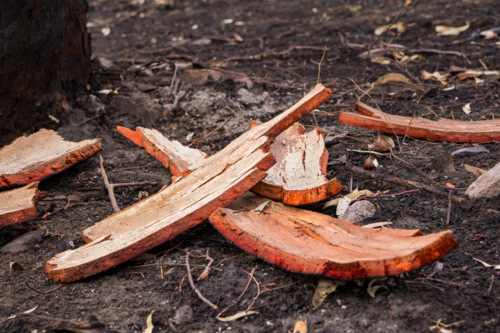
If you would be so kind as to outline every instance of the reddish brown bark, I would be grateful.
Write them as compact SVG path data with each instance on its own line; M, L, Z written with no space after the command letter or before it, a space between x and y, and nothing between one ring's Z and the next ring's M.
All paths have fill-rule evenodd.
M100 139L87 140L75 143L66 141L54 131L43 129L27 137L21 137L17 139L11 144L0 149L0 187L6 186L26 184L41 180L49 176L62 171L74 164L91 156L101 149L101 144Z
M275 162L275 158L269 151L270 141L290 125L331 97L331 91L319 85L294 106L270 121L254 128L236 139L220 152L191 166L188 174L156 194L100 222L83 232L84 241L91 241L85 246L59 254L47 262L46 270L51 280L58 280L65 283L77 280L98 273L123 262L172 238L182 232L199 224L218 208L227 206L264 177L267 171Z
M0 227L25 221L34 219L36 216L36 206L37 202L46 196L46 192L38 191L38 182L36 182L26 186L16 189L10 191L0 192Z
M374 229L364 228L352 222L337 219L321 214L284 205L280 203L269 203L264 210L265 214L257 214L254 209L268 199L251 194L240 197L226 208L219 209L208 218L212 225L228 239L242 249L280 267L295 272L320 275L333 278L342 279L395 275L415 269L439 259L448 253L457 243L450 230L424 236L419 230L409 230L381 228Z
M339 116L339 122L354 126L381 131L393 134L404 135L441 141L468 143L485 143L495 141L500 141L500 119L470 122L468 121L458 121L446 119L441 119L434 121L418 118L412 118L386 114L359 101L357 105L357 110L359 114L348 112L341 112Z

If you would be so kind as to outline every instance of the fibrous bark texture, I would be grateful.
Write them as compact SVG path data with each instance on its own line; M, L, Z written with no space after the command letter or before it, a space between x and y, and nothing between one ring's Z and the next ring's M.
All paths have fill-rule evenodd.
M1 131L0 144L9 141L12 137L37 130L42 122L49 123L48 111L56 112L61 108L67 108L67 96L74 89L81 89L86 86L90 73L90 59L91 53L90 38L86 28L88 5L86 0L55 0L49 1L35 0L23 1L5 0L0 2L0 133Z
M276 165L269 169L266 177L254 187L251 191L262 196L291 205L304 205L314 203L328 198L340 192L344 187L335 179L329 181L326 176L327 174L328 152L325 146L323 135L318 128L306 133L303 126L297 123L279 135L271 146L271 150L277 161Z
M0 192L0 227L33 219L36 217L36 203L47 194L38 190L38 182L16 189L4 192Z
M500 162L491 169L482 175L468 187L465 193L469 198L477 198L484 197L489 198L497 196L500 192Z
M468 143L485 143L495 141L500 141L500 119L472 122L451 120L442 118L437 121L432 121L427 119L406 117L387 114L377 109L371 107L363 103L359 102L357 105L358 114L350 112L341 112L338 120L344 124L381 131L393 134L404 135L441 141Z
M379 228L375 229L363 228L354 223L334 218L329 216L273 202L269 203L264 210L264 214L258 214L253 210L268 199L252 194L246 194L232 203L229 207L218 209L209 219L212 225L233 243L248 252L285 269L295 272L320 275L340 279L349 279L393 275L409 271L430 263L442 257L458 243L449 230L424 236L419 230L410 230Z
M27 137L21 137L17 139L11 144L0 149L0 187L14 185L19 185L26 184L43 179L49 176L64 170L77 162L87 158L99 151L101 147L100 139L86 140L79 142L67 142L54 131L43 129Z
M46 263L46 271L52 280L59 280L64 283L74 281L98 273L123 262L166 241L203 221L219 207L225 207L266 176L266 172L275 162L275 158L269 151L270 141L303 116L331 97L331 91L318 84L314 89L300 100L295 106L268 122L258 126L239 137L218 153L191 166L186 175L168 187L140 202L100 222L83 232L84 241L91 241L81 248L60 253Z

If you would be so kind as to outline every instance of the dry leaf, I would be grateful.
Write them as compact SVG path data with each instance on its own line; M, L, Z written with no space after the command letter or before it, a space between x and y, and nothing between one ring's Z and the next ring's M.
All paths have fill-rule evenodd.
M441 73L437 71L430 73L424 70L422 71L423 79L427 80L430 79L431 79L442 82L446 81L449 77L449 74L447 73Z
M221 321L226 322L232 321L252 314L258 314L258 312L254 311L242 311L244 312L240 312L228 317L222 317L224 318L217 316L216 318Z
M475 76L474 79L476 84L480 84L484 83L484 80L480 79L480 78Z
M377 223L366 224L368 225L363 225L362 228L372 228L381 227L386 225L390 225L394 223L390 222L375 222Z
M465 170L472 173L478 177L488 172L485 170L472 166L465 164L464 166Z
M389 151L390 149L395 147L395 143L394 142L390 137L383 135L379 135L376 140L373 148L376 150L383 151Z
M339 201L337 206L336 213L339 218L343 215L349 206L352 201L350 198L346 197L342 197Z
M192 140L193 137L195 133L193 132L189 133L186 137L186 141L188 141Z
M233 35L235 40L238 42L243 42L243 38L238 34L235 32Z
M456 27L452 27L439 25L435 27L435 31L438 32L438 36L456 36L465 31L469 28L470 25L468 21L464 26Z
M384 84L390 82L400 82L408 84L411 84L410 80L405 76L401 74L397 73L389 73L379 78L376 82L376 84Z
M456 171L454 165L453 157L450 152L446 151L443 153L443 157L444 171L448 173L452 173Z
M256 208L255 209L254 211L258 213L256 214L260 214L263 211L265 207L269 202L269 201L270 200L266 201L260 205Z
M391 59L384 57L372 57L370 58L371 62L377 63L385 65L387 65L391 64Z
M101 31L104 36L108 36L109 35L111 31L109 27L105 27L101 29Z
M462 110L463 110L464 113L469 114L471 113L471 106L470 108L471 103L467 103L469 104L464 105Z
M152 333L154 328L154 326L152 320L152 316L155 311L154 309L148 317L147 320L147 326L143 333Z
M9 267L10 265L10 272L18 271L22 271L24 270L18 263L14 262L10 262Z
M490 268L494 268L496 270L500 270L500 265L492 265L488 264L485 262L481 260L474 258L473 259L481 263L486 267Z
M370 296L374 298L376 294L377 291L382 288L383 289L388 290L388 288L384 285L373 285L374 283L379 282L385 281L388 278L386 277L379 277L372 280L371 280L368 286L367 291Z
M354 279L353 281L356 285L361 287L364 283L366 279L364 278L360 278L358 279Z
M366 190L358 191L356 190L351 193L347 195L343 196L345 197L354 200L362 196L368 196L373 195L373 192ZM329 207L334 205L338 205L339 202L341 198L337 198L326 202L323 206L322 208L325 209Z
M207 277L208 277L210 270L211 270L210 267L207 266L197 279L197 281L199 281L205 279Z
M399 33L404 33L406 29L403 22L398 22L392 25L385 25L375 29L374 33L378 36L382 34L389 29L392 30L396 29L398 32Z
M314 310L315 309L319 308L328 295L336 290L337 287L340 286L345 285L346 281L344 280L319 280L318 285L313 296L312 302L313 306Z
M493 31L489 30L484 31L480 32L480 35L484 36L484 39L491 39L496 37L497 35L497 33Z
M366 160L364 164L364 168L367 169L374 169L378 166L378 162L376 158L374 158L371 156L369 156Z
M299 318L296 322L293 329L293 333L306 333L308 332L307 325L307 319L303 320Z

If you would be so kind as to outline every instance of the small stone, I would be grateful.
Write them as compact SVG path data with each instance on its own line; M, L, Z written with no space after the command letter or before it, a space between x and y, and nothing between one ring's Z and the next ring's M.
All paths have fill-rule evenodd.
M174 319L180 324L185 324L190 323L194 320L193 317L193 311L191 307L187 305L185 305L180 307L177 311Z
M280 307L280 311L287 311L288 310L287 306L284 305Z
M356 222L356 223L361 222L367 218L372 217L376 211L376 207L370 202L366 200L362 200L356 202L349 206L345 212L340 218L347 221Z

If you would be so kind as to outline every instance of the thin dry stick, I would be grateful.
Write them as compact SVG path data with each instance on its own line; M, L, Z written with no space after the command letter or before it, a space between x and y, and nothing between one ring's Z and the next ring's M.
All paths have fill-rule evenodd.
M170 95L172 92L172 88L173 88L176 77L177 72L178 68L178 60L175 64L175 68L174 73L171 84L169 88L168 94Z
M320 81L320 77L321 65L326 53L327 49L326 45L325 45L323 54L321 59L318 64L318 72L317 83L318 85Z
M206 256L206 260L209 260L209 262L207 266L205 266L205 268L203 272L200 275L197 280L198 281L205 279L208 275L211 269L210 267L214 260L214 259L209 256L209 250L207 247Z
M103 159L101 155L100 156L100 171L109 195L113 208L115 212L119 212L120 210L117 204L116 199L114 193L114 188L117 187L131 186L150 185L156 185L159 183L157 182L153 182L145 181L147 182L128 183L110 184L103 166Z
M494 279L494 275L491 276L491 281L488 291L487 296L489 296L493 286Z
M113 188L110 184L109 182L103 166L103 159L101 154L100 157L100 171L109 195L112 205L113 208L115 212L119 212L120 210L117 204Z
M225 98L223 98L224 101L226 105L226 108L232 112L237 116L246 121L251 121L245 118L235 111L229 107L229 106Z
M450 190L449 193L448 198L449 202L447 214L447 217L445 225L449 225L451 212L452 202L451 203L452 190Z
M218 317L221 315L230 308L236 304L239 300L245 293L249 286L252 280L253 275L258 265L254 268L253 268L250 274L250 277L246 286L243 291L238 298L234 301L230 305L220 312L217 316Z
M377 195L367 196L361 197L357 199L352 201L352 203L363 200L374 199L388 197L397 196L412 193L417 192L420 190L418 189L414 189L416 190L411 190L398 193L383 195Z
M370 178L393 183L403 186L411 186L415 188L422 189L435 194L443 196L447 196L446 192L445 192L429 185L425 185L414 181L409 181L401 178L395 177L391 177L378 174L374 172L368 171L358 167L349 164L345 164L345 170L358 173L371 177ZM460 203L465 203L467 200L464 198L453 195L451 197L452 201Z
M197 143L202 141L209 137L212 134L220 129L225 126L232 117L231 115L224 123L215 129L205 136L199 139L193 140L192 140L189 146L194 145L192 144L197 144ZM185 143L190 142L190 141L187 141L183 143Z
M243 254L242 254L228 258L224 259L215 266L216 267L220 266L223 263L228 260L229 260L243 256L247 255L249 254L245 253Z
M260 291L260 286L259 282L258 282L253 274L252 275L244 270L242 270L246 273L253 279L257 286L258 291L257 294L250 305L248 307L246 310L247 313L252 307L256 301L260 294L266 291L265 289L263 292Z
M214 304L205 298L201 293L196 287L194 284L192 276L191 271L189 264L189 251L186 255L186 266L188 274L188 278L191 286L192 288L201 300L210 306L215 309L218 309L218 307Z
M64 286L64 284L62 284L55 288L47 291L43 291L36 289L33 287L29 285L27 281L25 281L25 283L29 289L30 289L38 293L45 294L47 294L55 291L58 290Z

